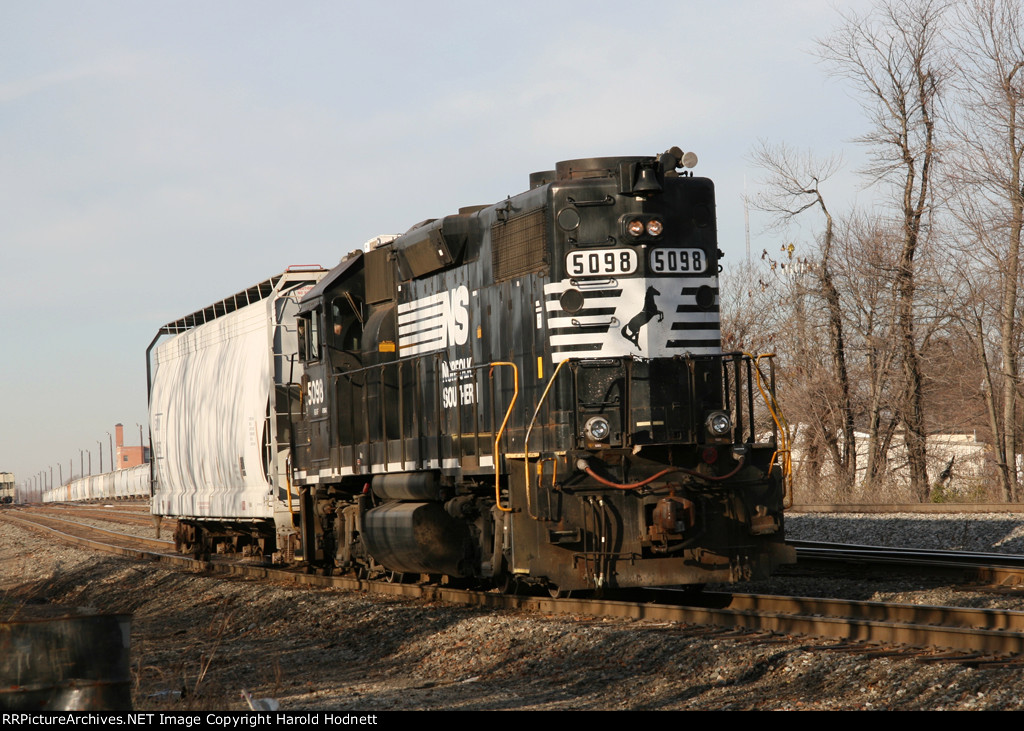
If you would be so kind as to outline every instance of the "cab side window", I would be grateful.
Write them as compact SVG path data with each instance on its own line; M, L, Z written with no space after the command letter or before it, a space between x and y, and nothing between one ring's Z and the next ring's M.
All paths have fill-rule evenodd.
M333 346L340 350L355 352L359 352L362 332L361 314L359 301L350 297L340 297L334 299L331 304L332 342Z
M297 323L298 327L299 356L302 361L309 362L320 360L319 310L314 311L299 318Z

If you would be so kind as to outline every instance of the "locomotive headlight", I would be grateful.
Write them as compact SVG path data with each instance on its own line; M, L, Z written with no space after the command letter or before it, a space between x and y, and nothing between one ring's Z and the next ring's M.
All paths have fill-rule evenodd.
M607 419L600 416L596 416L589 419L584 426L584 431L588 438L594 441L601 441L606 439L610 433L610 425Z
M648 214L630 214L630 216L621 218L621 222L627 239L641 239L645 237L654 238L658 238L664 233L664 224L663 220L655 216Z
M724 412L716 411L709 414L705 422L708 430L711 434L717 437L725 436L731 430L731 418Z

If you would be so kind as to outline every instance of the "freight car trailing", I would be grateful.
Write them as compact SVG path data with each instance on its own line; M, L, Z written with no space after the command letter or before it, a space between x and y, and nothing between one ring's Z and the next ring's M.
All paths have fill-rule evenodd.
M152 513L180 519L175 539L180 549L199 552L209 548L213 539L230 542L234 548L257 552L273 551L278 543L289 546L298 512L288 492L288 464L293 416L287 385L302 377L302 364L296 361L296 315L299 301L327 272L321 268L300 267L289 270L162 327L147 352L150 422L153 455Z
M316 272L268 299L289 307L263 306L264 328L244 347L236 343L243 329L218 325L233 313L185 318L160 330L181 333L159 347L151 392L151 420L156 462L155 512L184 518L182 543L201 551L226 537L304 560L311 568L373 575L428 574L513 585L518 582L546 585L555 594L578 589L732 581L764 576L792 555L783 542L784 483L770 358L721 353L714 184L685 170L696 160L675 148L658 156L572 160L532 176L528 192L419 224L400 236L380 237L327 272ZM197 357L199 343L215 343L213 356Z
M43 493L43 502L90 502L146 498L150 497L150 469L148 463L132 467L74 479L65 484L47 489Z
M15 490L15 482L13 473L4 472L0 472L0 505L12 504L14 502Z

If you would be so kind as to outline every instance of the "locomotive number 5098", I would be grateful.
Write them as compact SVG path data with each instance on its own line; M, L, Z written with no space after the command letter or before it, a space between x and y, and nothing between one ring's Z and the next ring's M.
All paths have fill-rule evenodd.
M637 253L630 249L595 249L591 250L574 250L569 252L566 257L566 270L572 276L602 276L630 274L637 270L638 258Z
M650 268L653 273L703 273L707 267L705 253L700 249L667 248L658 248L651 251L650 258Z

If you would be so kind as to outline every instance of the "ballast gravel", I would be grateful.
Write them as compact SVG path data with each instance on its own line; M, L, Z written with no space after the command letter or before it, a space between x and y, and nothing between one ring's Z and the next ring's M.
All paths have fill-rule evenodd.
M65 605L82 611L132 613L132 667L135 710L244 710L243 688L257 698L276 698L283 710L698 710L753 709L875 710L1016 709L1024 708L1024 668L972 668L958 663L923 663L909 654L885 656L838 651L831 642L802 638L759 638L676 624L462 608L332 590L314 590L180 572L56 544L36 533L0 520L0 619L7 620L38 605ZM1024 608L1024 598L980 595L897 575L843 587L841 580L795 575L734 590L799 590L819 596L853 594L866 599ZM999 515L988 527L974 516L955 525L929 519L939 542L987 534L1013 551L1020 551L1018 522ZM857 519L793 516L789 525L792 537L878 544L879 538L857 531ZM896 519L926 525L917 515Z
M945 550L1024 554L1024 517L1007 513L923 514L800 514L788 513L786 517L787 537L794 540L818 541Z

